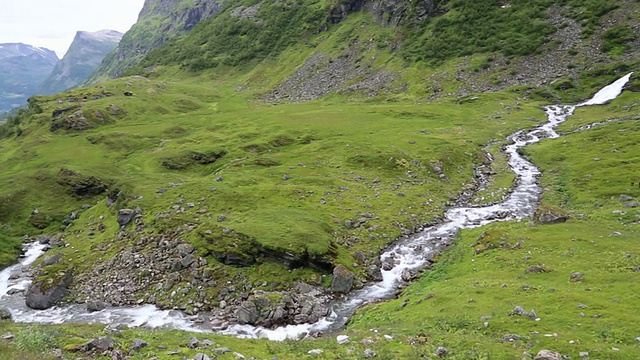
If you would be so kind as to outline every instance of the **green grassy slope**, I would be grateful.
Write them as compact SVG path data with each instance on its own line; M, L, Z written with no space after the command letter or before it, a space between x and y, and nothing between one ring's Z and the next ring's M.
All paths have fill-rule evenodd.
M60 170L64 168L88 176L96 176L110 187L125 192L118 207L142 208L149 233L158 233L188 223L196 224L200 233L225 227L246 235L267 249L322 256L333 262L351 266L354 252L386 245L407 229L432 221L461 190L473 183L473 167L483 160L482 145L490 141L502 139L512 131L533 124L529 118L543 116L535 103L522 107L515 106L518 94L485 95L485 101L466 104L444 101L436 104L418 106L408 103L372 104L309 103L276 106L247 102L245 98L195 79L178 82L151 81L141 78L129 78L70 93L81 99L82 94L111 93L116 95L96 100L57 103L60 97L41 98L39 104L43 112L35 115L20 137L4 141L2 181L6 184L2 197L21 196L2 219L25 232L33 224L51 231L59 229L63 220L86 204L91 205L67 231L79 234L72 243L89 251L69 265L82 267L92 263L91 244L109 242L117 229L116 217L118 208L104 206L106 193L95 197L79 198L71 196L69 186L61 184ZM96 127L81 132L61 129L51 133L51 115L54 110L77 105ZM202 154L225 153L219 160L205 166L192 160L193 152ZM204 253L220 251L193 232L189 239ZM345 222L360 219L366 212L370 218L364 227L348 229ZM87 228L95 228L100 215L107 231L87 236ZM105 121L90 117L97 111L104 113ZM113 104L120 110L115 116L110 113ZM134 92L131 98L120 94L125 90ZM184 213L173 208L176 204L187 209ZM35 208L40 212L36 220L31 213Z
M623 72L637 69L637 61L623 57L629 33L613 30L610 52L623 52L619 63L604 63L578 74L579 83L564 88L562 80L541 88L518 86L502 92L455 96L467 80L459 73L476 73L489 80L512 72L510 68L494 69L491 42L503 34L505 44L544 43L549 30L540 23L550 2L513 2L512 7L494 1L488 15L505 16L504 23L523 21L534 30L523 39L516 33L472 31L473 41L458 43L442 28L445 43L423 36L408 37L406 28L382 28L370 14L356 13L338 21L330 11L336 2L268 3L259 12L268 23L231 19L230 10L196 28L190 36L152 52L142 66L161 64L156 68L132 70L148 77L133 76L55 96L34 98L30 109L0 129L0 267L14 260L22 235L64 231L69 247L52 250L66 253L63 263L46 270L42 276L54 276L61 268L75 268L79 275L145 238L169 234L181 227L180 238L193 244L221 285L227 281L263 283L258 290L283 289L298 280L326 285L328 269L303 268L291 270L260 252L291 253L349 267L363 280L365 271L357 264L358 251L370 259L401 234L437 218L451 201L473 182L474 167L486 161L482 148L518 129L532 127L545 119L540 106L550 101L582 99ZM353 339L354 353L331 338L278 344L210 336L219 344L256 358L363 358L364 348L372 348L381 359L432 357L437 347L447 346L453 359L510 359L547 347L575 357L584 350L603 358L630 358L639 349L634 339L639 331L631 306L636 298L635 246L637 211L618 202L622 194L637 198L635 139L637 93L628 92L609 106L580 109L561 130L567 133L586 123L613 118L626 119L539 144L524 151L544 170L545 205L559 207L573 215L565 224L505 223L463 232L431 271L424 274L396 300L363 308L345 330ZM353 67L394 72L393 88L371 97L364 91L343 91L310 102L269 104L259 100L299 71L313 56L325 56L327 63L353 58ZM0 328L19 332L27 345L1 343L0 353L41 351L49 345L31 339L27 333L52 332L57 344L68 351L104 330L96 327L27 327L2 323ZM188 357L197 351L184 347L192 334L132 329L118 336L126 349L135 337L145 338L152 346L133 358L171 358L158 345L179 349ZM437 33L435 25L457 27L468 17L477 26L489 26L481 4L451 0L448 13L424 25L424 34ZM610 1L562 2L583 25L585 38L596 32L602 18L615 12ZM499 200L513 180L499 152L499 145L492 145L494 177L489 189L477 195L477 203ZM118 242L117 210L142 208L144 227L131 238ZM186 303L191 293L171 297L169 292L149 288L138 296L155 296L164 307ZM72 190L97 178L109 188L103 194L83 196ZM256 43L246 34L283 25L289 14L296 20L281 33L265 31ZM535 310L541 321L507 315L516 305ZM421 50L455 44L445 59L429 58ZM244 269L220 263L219 253L232 254L246 260ZM519 248L498 248L475 253L491 244L525 242ZM414 50L395 51L398 39L417 46ZM569 282L571 272L585 273L585 282ZM547 273L524 273L531 265L543 265ZM514 343L499 342L506 333L523 337ZM116 204L107 208L105 196L119 194ZM326 350L323 356L305 355L313 347ZM211 287L206 295L214 300L219 287ZM363 75L345 82L347 87L362 80ZM357 342L365 337L376 341L366 346ZM338 22L318 33L325 21ZM308 5L319 12L303 12L301 6ZM434 93L445 95L431 102ZM538 46L519 50L535 52Z

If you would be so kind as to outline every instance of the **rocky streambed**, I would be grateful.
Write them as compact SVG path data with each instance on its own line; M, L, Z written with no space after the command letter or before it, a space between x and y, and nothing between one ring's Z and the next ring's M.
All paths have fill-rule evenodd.
M576 107L603 104L617 97L632 74L628 74L612 84L604 88L591 99L577 105L555 105L546 107L548 122L529 131L521 130L508 137L511 142L504 150L511 168L517 176L516 184L509 195L501 202L487 206L472 207L462 206L453 207L446 212L442 222L426 228L417 234L400 240L379 257L383 268L376 276L379 281L368 285L359 290L353 291L327 305L323 294L310 287L297 289L297 293L307 296L307 300L295 296L275 307L259 297L252 297L235 307L234 315L239 324L228 324L215 313L202 313L191 316L176 310L162 310L153 305L132 305L128 300L126 306L106 307L97 302L91 305L93 312L88 312L86 304L65 305L44 310L34 310L26 306L23 293L34 291L31 282L33 275L29 266L45 251L45 245L37 243L30 245L19 263L0 272L0 308L7 308L15 321L34 323L89 323L122 324L130 326L165 327L201 332L215 331L240 337L268 338L274 340L294 338L341 329L358 308L368 303L393 298L399 288L411 280L413 273L430 266L433 255L447 247L459 230L478 227L497 221L517 220L533 216L542 191L537 180L540 173L536 166L521 156L517 150L542 139L559 137L554 128L572 114ZM259 327L240 323L253 323L256 317L285 318L290 315L294 317L286 321L298 324L271 328ZM189 252L187 247L177 244L174 248L178 251ZM201 261L194 258L186 267ZM133 254L130 260L136 262Z

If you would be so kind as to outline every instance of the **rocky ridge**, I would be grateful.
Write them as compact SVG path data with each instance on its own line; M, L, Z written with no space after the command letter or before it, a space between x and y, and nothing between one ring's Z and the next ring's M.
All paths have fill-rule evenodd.
M108 53L115 49L123 35L122 33L112 30L103 30L96 32L78 31L73 41L64 57L58 62L47 79L46 79L38 86L38 94L53 94L61 92L74 87L84 80L97 68Z

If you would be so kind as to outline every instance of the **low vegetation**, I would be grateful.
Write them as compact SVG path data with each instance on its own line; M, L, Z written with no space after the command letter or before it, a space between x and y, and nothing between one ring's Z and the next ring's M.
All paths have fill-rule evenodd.
M192 244L195 255L206 260L202 270L215 275L215 282L202 291L210 309L220 306L217 296L227 284L247 284L260 291L283 291L300 281L327 288L332 267L341 264L357 275L356 287L368 278L360 260L372 260L395 239L437 219L462 191L475 186L475 168L483 164L490 177L487 188L470 199L478 205L500 201L515 180L500 149L508 134L540 124L545 118L541 106L553 102L578 102L640 64L628 56L637 40L633 26L614 25L602 34L602 51L620 62L601 62L536 87L520 84L500 92L478 94L461 91L471 79L499 85L500 76L518 77L510 62L537 57L555 30L548 21L550 6L579 21L585 40L595 35L602 18L616 12L616 1L443 1L431 20L420 24L408 20L395 28L380 27L369 13L344 14L336 10L349 2L307 1L273 2L242 1L194 29L191 34L155 50L127 77L49 97L33 97L29 107L9 117L0 130L0 267L10 264L19 253L22 236L61 233L67 246L51 250L64 255L60 262L43 269L37 280L52 280L70 268L79 279L129 250L151 255L158 238ZM219 346L233 350L216 358L233 359L233 351L258 358L301 359L365 358L366 348L381 359L433 357L439 347L447 347L450 359L511 359L548 348L576 358L583 351L599 358L631 358L637 351L640 328L632 315L639 254L635 254L638 216L634 202L640 196L634 135L637 130L637 73L622 96L610 105L580 109L559 131L565 135L522 150L543 172L543 207L569 216L566 222L542 225L532 218L463 231L433 267L392 301L370 305L360 310L343 332L351 337L350 345L338 345L333 337L276 343L197 334L217 344L196 349L187 347L194 334L177 331L132 329L112 333L102 326L46 326L0 323L0 333L13 332L13 341L0 341L0 359L45 358L57 347L70 357L86 356L82 346L93 338L108 335L119 341L114 348L129 353L135 339L145 339L149 346L132 353L132 359L173 359L172 350L190 358ZM338 91L322 92L311 101L264 101L290 79L321 72L335 63L346 64L356 76L350 77L327 72L310 83L343 82ZM127 301L155 299L156 304L195 313L194 289L176 294L153 283ZM136 219L122 228L118 211L127 209ZM376 76L388 87L359 88ZM509 315L517 305L536 316ZM589 130L580 130L582 125L606 122ZM179 279L174 286L187 288L188 279ZM324 349L323 355L308 355L309 349ZM141 270L138 281L153 276ZM85 300L76 292L68 300Z

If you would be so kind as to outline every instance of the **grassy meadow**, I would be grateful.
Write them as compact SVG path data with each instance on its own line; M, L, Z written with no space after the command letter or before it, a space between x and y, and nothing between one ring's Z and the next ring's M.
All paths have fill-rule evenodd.
M475 168L483 163L492 174L488 187L471 198L474 205L500 201L515 180L500 150L509 134L545 122L542 106L555 101L578 102L639 64L630 60L597 65L578 74L579 82L562 78L542 88L519 86L500 92L455 96L465 84L465 71L490 80L514 69L490 67L495 54L510 59L539 51L552 32L545 20L550 0L514 1L507 7L460 1L448 1L447 12L410 37L411 21L396 30L375 25L372 16L358 12L318 33L335 2L306 1L266 4L260 11L269 30L293 20L282 32L265 31L257 42L247 40L259 24L231 19L228 11L152 53L130 76L52 96L31 98L29 107L0 128L0 268L16 261L24 236L61 233L69 246L50 250L64 254L62 262L42 269L39 279L54 279L62 269L85 274L125 249L133 248L139 238L163 235L181 228L180 240L191 243L220 283L246 281L259 290L284 290L299 281L328 287L331 269L290 268L268 257L255 256L257 247L275 253L320 258L334 265L343 264L364 280L366 268L357 263L362 254L370 261L400 236L437 219L462 191L474 185ZM640 326L634 308L639 296L638 210L630 205L640 196L636 132L640 123L637 110L638 92L627 91L609 105L581 108L558 131L564 135L521 150L543 171L543 206L560 209L570 215L567 222L547 226L527 219L460 232L451 248L396 299L361 308L342 333L352 337L349 345L338 345L333 336L280 343L165 330L130 329L112 335L99 325L31 325L0 322L0 335L11 332L16 336L12 342L0 341L0 359L51 359L52 349L61 348L67 358L83 358L78 348L94 337L108 334L120 342L115 347L128 353L135 338L145 339L150 346L131 354L131 359L177 359L203 352L220 360L237 358L233 352L258 359L365 359L365 348L376 352L376 359L432 359L438 347L448 348L447 359L520 359L548 348L573 358L632 359L640 350ZM350 58L355 68L383 69L396 74L389 88L371 97L364 91L337 91L313 101L266 103L263 97L298 71L309 57L326 56L329 62ZM618 6L609 0L561 1L570 17L581 22L585 39L593 34L600 20ZM141 209L144 229L125 228L135 236L119 242L118 209ZM623 26L609 30L603 49L617 57L629 49L631 31ZM169 291L148 289L139 298L152 295L169 307L187 302L190 294L171 296ZM225 265L215 257L222 252L250 261L243 267ZM193 350L187 346L193 336L213 341L217 345ZM508 315L516 306L535 311L538 319ZM99 194L82 192L88 183L108 188ZM204 289L215 307L218 287ZM507 55L490 45L499 42L507 47ZM230 353L214 354L215 347L230 347ZM395 44L401 40L410 45L396 53ZM583 281L569 281L575 271L583 274ZM358 76L342 85L355 85L364 78ZM606 122L585 131L580 127L597 122ZM307 354L312 348L325 350L321 355ZM630 88L639 89L636 75ZM491 19L503 19L493 28ZM442 56L429 58L431 50ZM241 1L248 7L257 1ZM308 13L301 4L314 7Z

